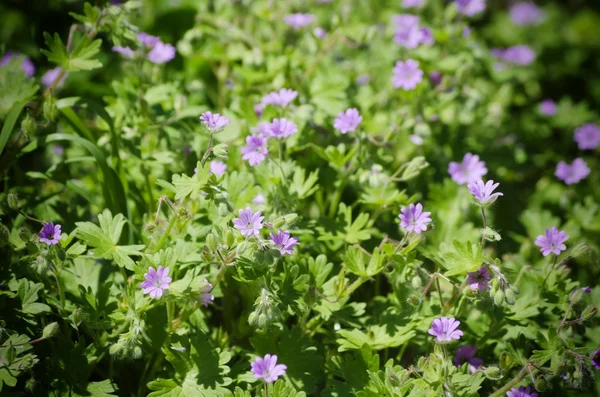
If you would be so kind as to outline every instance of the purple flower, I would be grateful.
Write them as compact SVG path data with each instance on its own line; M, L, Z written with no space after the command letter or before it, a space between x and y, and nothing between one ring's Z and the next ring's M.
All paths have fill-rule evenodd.
M315 19L314 15L310 14L297 13L291 14L284 16L283 21L287 24L293 28L293 29L298 30L312 23Z
M266 203L266 199L263 194L259 193L258 193L254 199L251 201L256 205L261 205L265 203Z
M367 74L360 74L356 79L356 84L359 85L365 85L369 83L370 81L370 76Z
M544 20L544 15L543 11L539 8L532 2L522 2L513 4L509 12L511 21L516 25L522 26L531 25L536 25L540 23Z
M128 58L133 58L134 56L134 51L130 48L129 47L113 46L112 49L112 51L120 54Z
M419 26L420 20L418 16L406 14L393 15L392 21L396 28L394 36L394 41L401 46L410 49L416 48L421 43L423 36Z
M213 114L212 112L208 111L200 115L200 119L206 128L210 131L214 133L222 130L226 126L230 124L230 121L225 117L217 113Z
M334 128L338 130L343 134L350 132L354 132L359 125L363 119L356 108L350 108L344 112L340 112L334 122Z
M426 27L421 27L420 29L421 37L421 41L420 39L421 44L429 45L433 45L435 42L432 33L431 29L430 29Z
M423 208L422 204L418 203L416 204L410 204L409 207L405 207L401 208L401 213L399 217L401 221L400 226L405 229L409 232L413 232L419 234L427 230L427 225L433 220L430 218L431 212L423 212Z
M23 71L28 77L32 77L35 73L35 66L29 57L15 52L8 51L2 58L0 61L0 67L6 64L15 57L22 57L23 59L21 65Z
M290 237L290 233L286 231L278 230L277 234L271 232L270 234L271 240L276 247L282 255L288 254L289 256L295 252L293 247L298 245L298 241L295 237Z
M590 123L588 123L576 129L574 139L578 144L579 150L594 149L600 145L600 126Z
M289 89L283 88L278 91L272 92L266 95L261 101L261 105L263 109L268 105L272 105L276 106L287 107L297 96L299 92Z
M487 174L488 171L484 162L479 160L479 156L470 153L466 153L463 158L462 163L452 162L449 163L448 172L454 181L461 185L476 182L482 179L483 176Z
M473 16L480 13L484 11L486 7L486 0L455 0L455 2L458 12L464 15L469 16Z
M458 367L465 363L469 363L469 369L471 373L475 372L477 368L483 364L483 360L479 358L475 357L475 355L477 352L477 348L473 346L467 345L468 346L463 346L457 349L456 354L453 360L454 364Z
M551 116L555 115L557 111L557 107L554 101L550 99L546 99L540 103L539 107L540 113L546 116Z
M472 30L470 27L467 26L463 29L462 33L462 37L465 39L469 37L470 37Z
M313 33L317 38L322 39L326 37L327 33L328 32L324 29L320 27L318 27L313 30Z
M297 127L294 122L287 120L284 118L279 119L275 118L269 126L268 131L268 136L271 137L281 139L285 138L294 134L297 132ZM261 123L259 123L259 132L261 129Z
M600 370L600 347L594 354L591 359L591 361L594 367L598 370Z
M540 250L543 256L547 256L551 253L558 255L563 251L566 250L566 245L562 244L569 238L564 231L560 231L554 226L551 228L546 228L545 235L540 235L536 237L535 244L536 246L540 247Z
M56 79L60 74L62 70L61 68L57 67L49 70L43 75L41 80L43 85L46 87L50 87ZM65 73L58 83L56 85L57 88L62 86L68 75L68 73Z
M166 44L160 41L159 40L148 54L148 59L152 62L158 64L162 64L170 61L175 58L176 51L175 47L170 44Z
M202 293L198 298L202 306L207 307L214 302L214 295L209 292L213 289L213 285L207 282L209 281L205 279L204 281L208 283L207 285L201 288L202 292Z
M210 171L218 177L222 176L226 171L227 167L228 166L224 163L219 161L214 161L214 160L210 162Z
M394 75L392 78L392 84L397 88L401 88L405 90L411 90L415 89L419 82L421 82L423 77L423 71L419 69L419 62L409 58L406 62L398 61L395 66L393 70Z
M421 146L424 142L424 140L421 136L413 134L411 135L409 135L409 139L413 144Z
M425 4L425 0L403 0L402 6L405 8L421 8Z
M54 225L52 221L47 223L44 223L42 229L38 234L40 241L45 243L48 245L53 245L57 244L61 238L61 224Z
M279 377L284 375L286 371L287 366L283 364L277 364L277 355L266 354L264 358L258 357L251 363L251 370L254 376L258 379L262 379L266 382L272 382L276 381Z
M458 340L463 335L462 331L457 329L461 322L454 319L456 318L450 318L442 317L434 320L431 327L428 331L429 334L437 337L437 342L450 342L454 339Z
M587 293L591 293L592 292L592 288L589 286L584 287L582 288L583 292Z
M487 205L491 204L496 201L499 196L503 196L503 193L498 192L494 193L493 192L499 185L499 183L494 183L494 181L490 180L485 183L481 180L477 180L479 181L468 183L468 189L478 202L482 205Z
M149 48L153 48L155 45L161 41L159 37L153 36L143 32L139 32L137 36L140 43L144 46Z
M556 167L555 176L560 180L564 181L568 185L574 184L579 182L584 179L590 174L590 170L585 161L581 158L576 158L571 165L568 164L563 161L559 162Z
M242 147L241 151L243 155L241 159L248 160L250 166L259 165L266 157L268 150L266 146L267 138L261 135L253 135L246 137L247 146Z
M467 284L469 284L471 288L477 290L482 291L486 290L490 288L489 281L491 280L491 276L489 270L483 265L481 268L474 272L468 272Z
M507 397L536 397L539 395L538 394L534 392L530 392L530 388L522 386L517 389L518 388L513 388L509 391L506 394Z
M239 209L239 218L233 218L234 228L239 229L242 235L247 236L253 235L258 236L260 231L263 227L262 222L265 216L261 216L261 211L258 211L254 214L249 206L245 209Z
M505 62L520 65L528 65L532 63L536 58L536 54L529 46L525 45L518 45L503 49L493 49L491 52L493 56Z
M159 298L163 296L163 291L169 289L169 284L172 280L168 275L169 269L168 267L164 268L160 265L156 271L153 267L149 267L148 272L144 274L145 280L141 284L144 294L149 294L151 298Z

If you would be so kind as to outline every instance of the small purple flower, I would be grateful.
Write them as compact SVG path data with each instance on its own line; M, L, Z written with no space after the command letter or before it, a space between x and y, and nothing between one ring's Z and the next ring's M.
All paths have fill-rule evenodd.
M457 329L461 322L454 319L456 318L450 318L442 317L434 320L431 327L427 332L431 335L436 336L438 342L450 342L454 339L458 340L463 335L462 331Z
M523 26L540 24L544 19L545 16L543 11L534 4L534 3L530 1L528 2L522 2L513 4L509 12L511 21L516 25Z
M230 121L225 117L217 113L213 113L209 111L207 111L200 116L200 119L206 128L213 133L221 131L224 127L230 124Z
M273 138L282 139L290 136L297 133L297 127L294 122L287 120L284 118L279 119L275 118L269 126L268 131L268 136ZM259 123L259 130L261 130L261 123Z
M356 108L350 108L344 112L340 112L334 122L334 128L338 130L343 134L350 132L354 132L359 125L363 119Z
M54 151L56 155L61 156L64 154L64 147L60 145L56 145L55 147L54 145Z
M399 217L401 221L400 226L405 229L409 232L413 232L419 234L427 230L427 225L433 220L430 218L431 212L423 212L423 207L421 203L411 204L410 203L409 207L405 207L401 208L401 213Z
M213 289L213 285L207 282L209 281L205 279L204 281L208 283L206 286L202 287L202 292L201 294L198 298L202 306L207 307L214 302L214 295L209 292Z
M266 199L263 194L259 193L258 193L254 199L252 200L253 204L257 205L261 205L266 203Z
M536 58L536 54L529 46L525 45L517 45L503 49L493 49L491 52L493 56L507 63L510 63L518 65L528 65L532 63Z
M266 157L268 150L266 146L267 138L261 135L253 135L246 137L247 145L241 148L242 155L243 153L242 159L247 160L251 166L257 165L261 163Z
M466 152L461 163L453 162L449 162L448 172L453 180L460 185L472 183L481 180L483 176L487 174L488 170L487 170L485 162L481 161L478 155L467 153Z
M503 196L503 193L499 192L493 193L493 192L499 185L499 183L494 183L494 181L490 180L485 183L481 180L477 180L479 181L468 183L468 189L478 202L482 205L487 205L491 204L496 201L499 196Z
M469 26L467 26L463 29L462 33L462 37L465 39L466 39L471 36L472 30Z
M58 76L59 76L62 70L61 68L57 67L49 70L43 75L41 80L43 85L46 87L50 87ZM56 85L57 88L62 86L64 83L69 73L65 73L58 83Z
M458 367L465 363L469 363L469 369L471 373L475 372L477 368L483 364L483 360L479 358L475 357L475 355L477 352L477 348L473 346L467 345L461 347L457 349L456 354L453 360L454 364Z
M562 244L569 238L564 231L560 231L554 226L551 228L546 228L545 235L540 235L536 237L535 244L536 246L540 247L540 250L543 256L548 256L551 252L555 255L559 255L562 251L566 250L566 245Z
M420 30L421 36L420 43L423 44L428 45L432 45L435 43L431 29L430 29L426 27L421 27Z
M416 48L421 43L423 36L419 26L420 22L420 18L418 16L407 14L393 15L392 21L396 28L394 36L394 41L401 46L410 49Z
M117 46L113 46L112 49L112 51L120 54L126 57L127 58L133 58L135 53L134 52L131 48L127 47Z
M553 100L549 99L546 99L540 103L539 107L540 113L546 116L553 116L557 113L557 108L556 104Z
M140 43L144 46L149 48L153 48L155 45L161 41L159 37L153 36L143 32L139 32L137 36Z
M600 347L594 354L591 359L591 361L596 370L600 370Z
M369 74L365 74L367 73L363 74L360 74L356 79L356 84L359 85L365 85L369 83L370 82L370 78Z
M57 244L61 238L61 225L59 224L54 225L53 221L52 222L44 223L42 229L38 234L40 241L45 243L48 245L53 245Z
M425 0L403 0L402 6L405 8L421 8L425 4Z
M254 376L258 379L262 379L266 382L270 383L275 381L286 373L287 366L283 364L277 364L277 355L266 354L264 358L258 357L251 363L251 370Z
M283 88L278 91L272 92L266 95L261 101L261 105L263 109L268 105L272 105L276 106L287 107L297 96L299 92L289 89Z
M278 230L277 234L271 232L270 234L271 240L276 247L282 255L288 254L289 256L295 252L293 247L298 245L298 241L295 237L290 237L290 233L286 231Z
M458 12L462 14L470 17L480 13L484 11L486 7L486 0L455 0L455 2Z
M293 28L293 29L298 30L313 23L315 19L314 15L310 14L297 13L293 14L290 14L283 17L284 22Z
M507 397L537 397L538 395L537 393L533 392L531 392L529 387L526 387L522 386L517 389L518 388L513 388L509 391L506 394Z
M258 236L260 231L263 227L262 222L265 216L261 216L261 211L258 211L254 214L249 206L245 209L239 209L239 218L233 218L234 227L240 231L242 235L247 236L253 235Z
M474 272L468 272L467 284L469 284L472 289L480 291L484 291L492 287L488 284L491 279L491 275L488 269L483 265L481 268Z
M574 136L574 139L577 143L580 150L594 149L600 146L600 126L590 123L588 123L576 129Z
M585 161L581 158L576 158L571 165L568 164L563 161L559 162L556 167L555 176L560 180L564 181L568 185L575 184L586 178L590 174L590 170Z
M419 69L419 62L409 58L406 62L397 61L393 70L394 75L392 78L392 84L397 88L401 88L405 90L411 90L415 89L418 84L422 81L423 75L423 71Z
M156 64L162 64L170 61L175 58L176 51L175 47L170 44L162 43L164 42L158 41L152 49L148 54L148 59L152 62Z
M584 287L582 288L583 292L587 293L591 293L592 292L592 288L589 286Z
M163 291L169 289L169 284L172 280L168 275L169 269L168 267L164 268L160 265L156 271L153 267L149 267L148 272L144 274L145 280L141 284L144 294L149 294L151 298L159 298L163 296Z
M412 134L408 137L411 142L416 145L422 145L424 142L424 140L420 135Z
M218 177L222 176L226 171L228 165L224 163L219 161L214 161L214 160L210 162L210 171Z
M322 39L326 37L327 35L327 31L324 29L320 27L318 27L313 30L313 32L314 36L320 39Z
M12 58L17 57L23 57L23 62L22 60L21 66L23 71L28 77L32 77L35 73L35 65L28 56L23 55L19 53L8 51L2 58L0 61L0 67L1 67L8 63Z

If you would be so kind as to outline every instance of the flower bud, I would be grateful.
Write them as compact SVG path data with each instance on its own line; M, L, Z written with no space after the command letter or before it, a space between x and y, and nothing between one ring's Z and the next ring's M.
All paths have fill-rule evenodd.
M224 239L228 247L232 247L235 242L235 237L230 228L226 229Z
M508 288L504 291L505 297L505 299L508 305L514 305L516 300L514 291L512 289Z
M501 236L495 231L489 227L487 227L482 231L484 239L491 242L499 241L501 240Z
M412 159L407 165L403 173L402 172L401 180L406 181L411 179L419 175L420 171L429 166L429 163L425 159L425 157L419 156Z
M542 375L541 375L536 378L534 386L537 391L542 392L546 390L547 388L547 382L544 376Z
M494 303L496 306L500 306L504 300L505 296L504 292L500 289L494 294Z
M273 222L273 227L276 229L281 229L286 223L284 217L281 217L277 219Z
M407 298L407 302L410 306L414 307L418 307L421 302L420 298L415 295L411 295Z
M9 231L7 227L3 225L0 225L0 248L6 246L9 242Z
M32 233L26 228L21 228L19 231L19 237L26 243L31 241L33 237Z
M36 382L35 378L31 378L26 381L25 386L26 391L30 394L34 394L33 393L34 390L35 392Z
M214 146L213 151L214 156L218 158L219 159L227 159L228 157L228 145L224 143L221 143Z
M284 218L287 225L291 225L297 220L298 216L296 213L290 213L292 214L288 214L283 217Z
M7 197L7 201L10 208L15 210L19 209L19 200L17 194L11 193L9 193Z
M177 214L180 218L185 219L189 218L189 213L186 208L182 207L178 207L177 210Z
M570 293L570 300L571 304L575 304L579 302L582 298L584 294L584 292L581 288L577 288L577 289Z
M156 225L153 223L147 223L144 228L145 232L149 234L153 234L156 230Z
M485 377L492 380L498 380L502 378L503 377L500 368L496 366L490 366L485 369L484 372Z
M597 309L595 306L587 306L583 311L581 315L581 317L584 321L588 321L592 319L596 316L598 310Z
M36 131L37 125L34 118L27 114L21 123L21 131L26 135L24 136L29 137L34 135Z
M206 240L205 243L206 247L210 249L211 251L215 251L217 247L217 242L215 236L211 233L210 233L206 236Z
M224 217L228 215L230 211L228 207L227 203L222 202L218 204L217 208L217 212L219 216Z
M422 281L420 277L418 276L416 276L411 279L411 284L414 289L419 289L422 285Z
M49 324L43 329L42 338L43 339L48 339L54 336L58 332L59 328L59 326L57 322L53 322Z
M576 258L583 255L584 254L588 251L588 246L584 243L577 243L571 250L571 256L575 258Z
M58 112L58 107L57 109L56 103L53 97L49 96L50 97L47 97L43 104L43 114L46 120L50 122L55 120L57 116Z

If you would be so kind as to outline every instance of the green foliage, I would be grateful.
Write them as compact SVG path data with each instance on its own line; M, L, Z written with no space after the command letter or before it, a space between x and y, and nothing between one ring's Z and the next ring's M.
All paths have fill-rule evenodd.
M69 51L56 32L53 36L47 33L44 36L48 50L42 49L41 52L47 57L49 61L61 67L64 71L71 72L96 69L103 66L97 59L93 59L99 51L102 42L100 39L90 40L85 36L80 38L74 45L72 51Z

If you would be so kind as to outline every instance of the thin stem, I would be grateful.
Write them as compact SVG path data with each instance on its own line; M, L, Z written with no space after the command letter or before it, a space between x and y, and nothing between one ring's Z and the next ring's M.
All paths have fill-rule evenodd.
M341 296L344 296L352 294L353 292L365 282L366 282L367 278L363 277L360 277L347 288Z
M201 166L203 167L209 156L212 151L213 135L212 131L210 131L208 147L201 160Z
M349 172L345 172L344 175L340 181L338 186L335 192L330 206L328 215L330 218L334 218L337 212L338 208L345 185L349 177Z
M572 309L574 303L571 301L570 300L569 306L565 313L565 314L558 327L557 328L557 334L559 333L562 328L566 323L567 320L566 320Z
M265 397L268 397L269 395L268 387L268 383L266 382L264 383L265 393Z
M439 296L440 301L440 305L442 309L443 312L444 310L444 303L441 290L439 279L437 276L435 279L437 289Z
M168 325L168 329L172 331L173 331L173 323L175 306L173 301L169 301L168 303L167 301L167 305Z
M213 290L221 280L223 277L225 273L225 271L227 267L226 265L223 265L220 270L213 284Z
M483 227L482 231L481 242L481 246L483 247L485 239L485 230L487 227L487 221L484 207L481 207L481 211Z
M515 386L524 378L528 368L529 368L529 362L511 381L506 384L501 388L497 390L488 397L497 397L504 396L505 392L509 390L514 386Z
M165 231L158 242L156 247L155 248L155 252L158 252L162 248L169 236L169 235L177 220L177 215L173 214Z

